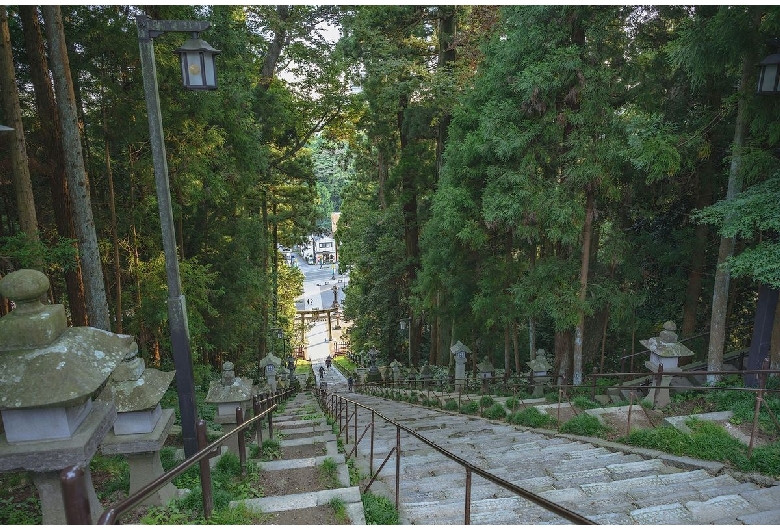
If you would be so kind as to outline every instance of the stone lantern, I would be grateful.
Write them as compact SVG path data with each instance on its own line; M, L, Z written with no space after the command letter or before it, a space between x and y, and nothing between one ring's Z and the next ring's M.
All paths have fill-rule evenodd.
M369 368L367 380L370 382L376 382L381 381L383 377L378 368L376 364L377 357L379 352L375 348L371 347L368 352L369 364Z
M544 384L549 382L549 372L552 368L546 358L545 351L542 349L538 349L535 358L528 363L534 384L533 393L533 397L542 397L544 394Z
M677 341L676 326L674 322L667 321L659 335L646 340L640 340L640 343L650 351L650 359L645 362L645 366L654 373L661 371L666 375L662 375L661 388L651 387L647 397L648 400L655 403L657 407L665 407L669 402L669 385L673 377L680 371L679 364L679 358L694 355L693 351ZM656 396L656 389L659 394Z
M282 365L277 371L277 377L278 385L281 390L285 390L289 385L288 377L289 375L289 370Z
M223 364L223 372L221 380L212 382L204 402L215 404L218 410L213 421L221 424L226 434L237 427L236 418L236 408L241 407L245 418L248 418L251 411L251 401L253 393L252 380L248 378L235 377L233 362L228 361ZM227 448L235 454L238 454L238 440L236 435L227 440Z
M465 366L467 358L467 354L471 354L471 350L459 341L450 348L452 354L455 361L455 388L457 391L461 391L465 388L466 378L466 371Z
M428 388L433 377L433 372L429 365L426 363L420 371L420 379L423 383L423 388Z
M483 392L487 391L488 384L490 380L494 377L495 372L495 368L486 356L481 363L477 365L479 377L481 381L481 387Z
M108 455L124 454L129 465L130 479L129 494L133 494L164 473L160 459L160 452L166 441L175 420L174 409L161 409L160 401L173 379L175 372L165 372L152 368L147 368L143 359L136 356L134 352L128 355L114 371L99 399L114 401L117 411L117 417L113 427L113 432L108 432L101 445L101 453ZM148 505L164 506L177 495L178 491L174 484L169 483L145 499L141 504Z
M393 360L390 364L390 368L392 369L393 383L400 383L402 378L401 373L402 364L398 360Z
M259 367L266 374L267 384L271 393L275 393L277 389L276 373L281 365L281 359L277 357L272 353L270 353L259 362Z
M31 472L40 499L44 525L66 523L59 472L63 469L75 465L83 467L89 505L94 522L103 510L93 488L89 464L98 447L116 419L116 409L113 402L93 401L92 397L105 383L117 365L128 355L138 350L132 336L115 334L91 327L67 327L64 306L60 304L44 305L40 300L49 290L49 279L37 270L24 269L7 274L0 282L0 294L15 303L15 309L0 319L0 411L5 431L0 437L0 471L26 470Z

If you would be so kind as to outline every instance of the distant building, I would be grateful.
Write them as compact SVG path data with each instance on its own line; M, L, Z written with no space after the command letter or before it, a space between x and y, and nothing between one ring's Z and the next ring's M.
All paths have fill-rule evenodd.
M314 240L315 244L315 262L319 262L321 259L323 263L332 262L336 260L336 254L335 239L326 236L316 240Z

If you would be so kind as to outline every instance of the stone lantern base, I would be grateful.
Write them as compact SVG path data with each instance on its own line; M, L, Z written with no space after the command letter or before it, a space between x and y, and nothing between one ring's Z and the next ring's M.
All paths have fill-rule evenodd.
M124 455L128 461L130 476L129 494L131 495L164 474L160 458L160 452L169 434L175 420L174 409L162 409L160 418L152 432L116 435L112 432L107 434L101 446L101 452L105 455ZM142 501L141 505L163 506L178 495L178 490L173 484L169 483Z
M0 472L7 471L26 470L30 471L40 499L44 525L57 525L66 524L64 504L59 474L61 470L73 465L81 465L84 469L84 475L92 520L96 522L104 510L97 498L92 482L89 464L101 441L110 430L116 418L116 410L113 403L97 401L93 403L91 411L70 438L44 441L33 441L13 444L7 441L4 434L0 435Z

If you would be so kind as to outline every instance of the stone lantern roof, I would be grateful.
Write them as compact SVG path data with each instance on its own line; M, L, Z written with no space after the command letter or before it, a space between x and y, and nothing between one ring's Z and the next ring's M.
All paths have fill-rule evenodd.
M113 391L113 398L117 411L121 413L151 409L157 406L175 376L175 371L165 372L152 368L146 368L144 359L137 357L133 354L122 362L113 372L104 392L107 396Z
M259 361L259 368L263 368L270 364L271 364L277 367L281 366L281 358L277 357L272 353L268 353L263 359Z
M477 367L480 373L491 373L495 371L494 367L487 357L485 357L481 363L477 365Z
M429 365L427 364L426 364L421 368L420 373L421 378L426 379L432 378L433 376L433 372Z
M681 357L694 355L693 351L677 341L676 327L675 323L671 321L667 321L664 326L658 337L654 337L644 340L640 340L640 343L653 353L660 357Z
M63 304L44 305L39 301L49 288L49 279L38 270L24 269L6 275L0 282L0 294L14 301L16 308L0 320L0 410L50 407L55 406L69 407L86 402L105 382L122 359L138 351L132 336L116 334L90 327L67 328Z
M212 382L204 402L211 403L225 403L242 402L248 400L252 395L252 380L248 378L235 377L233 370L233 363L228 361L223 364L223 376L221 380Z
M451 353L457 358L459 353L465 354L469 354L472 353L470 349L459 341L450 348Z

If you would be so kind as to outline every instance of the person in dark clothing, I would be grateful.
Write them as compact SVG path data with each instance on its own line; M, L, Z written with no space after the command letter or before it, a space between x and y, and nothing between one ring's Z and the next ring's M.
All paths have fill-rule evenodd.
M319 372L320 378L321 380L324 376L324 371L325 371L324 367L320 366L319 368Z
M351 392L353 391L353 387L354 381L353 377L350 375L347 380L348 384L348 391Z

